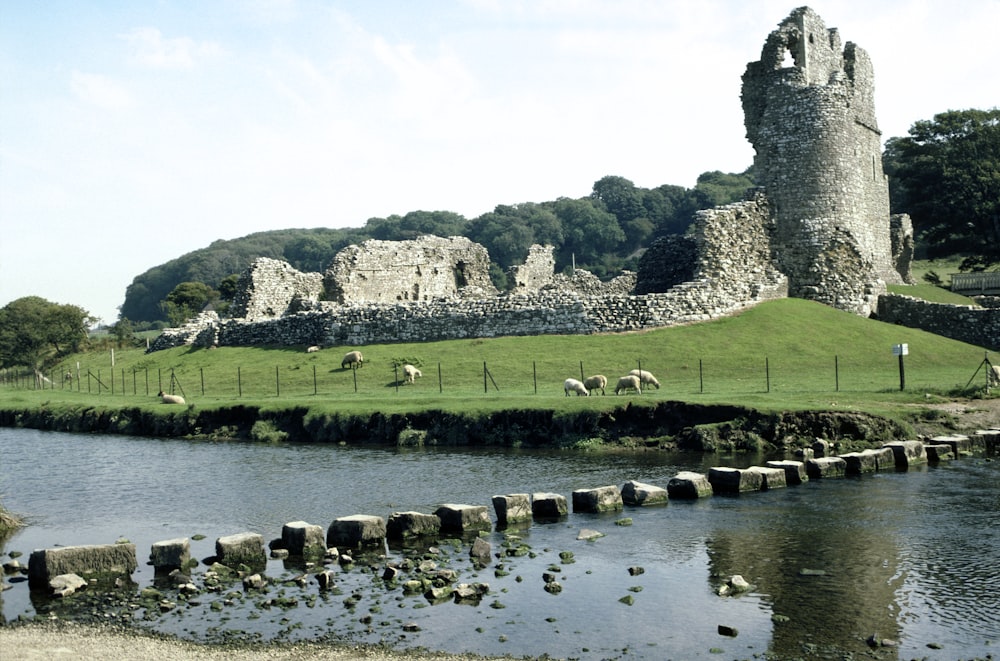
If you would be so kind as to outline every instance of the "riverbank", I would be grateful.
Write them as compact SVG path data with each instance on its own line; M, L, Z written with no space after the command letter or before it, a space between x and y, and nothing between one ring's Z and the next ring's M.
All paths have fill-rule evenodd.
M170 659L178 661L307 661L418 661L432 659L439 661L466 661L487 659L491 657L388 650L380 647L346 646L308 642L292 644L271 643L204 645L129 629L55 621L0 627L0 656L6 661L58 661L62 660L85 661L132 661L136 659Z
M865 447L910 438L918 433L910 422L857 411L789 411L767 412L748 407L718 404L695 404L678 401L627 402L604 410L515 409L458 413L434 409L392 413L378 411L331 413L316 410L308 405L262 406L249 404L202 407L164 407L160 409L122 405L82 405L46 403L29 407L0 406L0 426L65 432L120 434L152 437L221 440L281 441L365 445L402 446L591 447L598 445L706 452L740 452L785 451L819 437ZM951 413L943 412L929 420L916 420L932 433L954 430Z

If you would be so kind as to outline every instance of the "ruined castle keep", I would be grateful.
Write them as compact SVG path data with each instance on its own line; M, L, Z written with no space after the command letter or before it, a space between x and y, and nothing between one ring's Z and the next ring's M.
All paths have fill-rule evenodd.
M875 116L873 66L866 51L849 41L844 47L837 29L827 29L819 16L806 6L793 11L766 40L759 61L749 63L743 76L742 98L747 136L754 147L757 176L771 203L775 223L771 249L776 266L789 277L789 295L816 300L841 309L868 315L875 307L878 295L885 292L885 283L903 282L892 255L888 187L881 163L881 136Z
M907 215L889 217L888 184L882 171L880 141L873 104L873 69L866 52L851 43L843 47L836 29L827 29L818 15L805 6L794 11L767 37L760 60L749 64L744 75L742 97L747 135L754 147L760 187L749 190L743 202L698 212L688 235L667 237L651 245L641 259L638 273L624 273L607 284L581 269L569 275L556 274L552 246L532 246L523 265L513 270L514 290L499 294L490 281L487 249L463 237L421 237L412 241L369 241L342 249L324 274L303 274L276 260L257 260L242 278L231 320L205 313L182 328L166 330L151 347L151 351L181 344L334 346L519 335L600 333L647 329L713 319L777 297L802 297L865 316L874 312L888 283L908 282L914 231ZM913 299L897 303L884 296L878 312L883 319L918 326L923 304ZM986 335L958 338L986 346L994 344L1000 308L966 313Z
M413 241L389 241L369 240L358 246L349 246L338 253L324 275L324 285L328 299L343 304L361 303L413 302L456 297L479 297L496 295L497 291L489 278L489 255L484 247L465 238L457 236L445 238L424 235Z

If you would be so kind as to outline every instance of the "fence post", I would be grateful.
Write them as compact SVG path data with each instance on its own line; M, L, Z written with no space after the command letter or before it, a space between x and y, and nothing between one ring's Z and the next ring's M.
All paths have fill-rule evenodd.
M242 389L241 372L241 368L239 365L237 369L238 371L237 377L238 383L238 395L241 399L242 395Z
M484 390L484 394L488 392L487 385L487 365L485 360L483 363L483 376Z
M438 366L438 371L439 389L439 393L443 393L443 387L442 374L441 365L439 361Z
M354 388L354 392L357 393L358 389L357 384L357 368L355 368L352 364L352 372Z
M394 361L393 365L394 375L394 381L395 391L398 395L399 387L398 370L398 366Z
M276 392L276 397L280 397L280 385L279 372L279 368L276 364L275 369Z
M314 363L313 368L313 373L314 391L314 395L318 395L317 384L317 375L316 366Z
M537 375L536 362L534 361L532 362L533 368L533 376L534 394L537 394Z
M200 368L199 369L200 373L201 391L201 395L204 396L205 395L204 374L204 368L202 367Z
M581 382L585 381L583 362L581 359L580 364L580 380Z

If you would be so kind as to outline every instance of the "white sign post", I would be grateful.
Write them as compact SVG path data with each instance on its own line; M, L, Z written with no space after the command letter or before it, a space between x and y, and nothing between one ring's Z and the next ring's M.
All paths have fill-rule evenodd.
M905 343L893 345L893 354L898 356L900 380L900 391L904 391L905 385L904 356L908 354L908 344Z

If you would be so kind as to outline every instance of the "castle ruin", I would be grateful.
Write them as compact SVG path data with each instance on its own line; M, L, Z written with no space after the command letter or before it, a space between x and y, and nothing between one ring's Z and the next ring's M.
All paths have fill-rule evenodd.
M812 10L804 6L792 12L766 40L760 60L746 66L742 94L747 135L753 145L760 187L749 190L743 202L697 212L691 233L658 240L641 257L638 274L626 273L606 284L581 269L568 276L555 274L551 246L532 246L524 265L513 269L514 290L499 294L490 281L487 249L463 237L421 237L413 241L370 241L341 250L325 274L304 274L259 259L242 279L232 319L221 320L204 315L181 329L166 329L149 350L196 342L219 345L272 344L334 346L517 335L598 333L648 329L717 318L780 296L802 297L865 316L873 314L889 283L908 282L913 246L913 228L905 214L890 218L887 181L881 167L880 134L875 120L872 65L866 53L852 42L842 47L837 29L828 29ZM883 305L878 314L905 320L916 303L903 302L891 308ZM1000 327L999 309L991 309L979 325L988 335Z
M754 147L758 182L766 191L775 217L771 251L776 265L789 279L789 295L818 301L864 315L870 315L887 283L901 283L904 279L894 264L890 227L888 183L881 164L881 136L875 116L873 67L867 52L850 41L843 47L837 28L827 29L819 16L807 6L795 10L767 38L758 61L749 63L743 76L742 99L747 137Z

